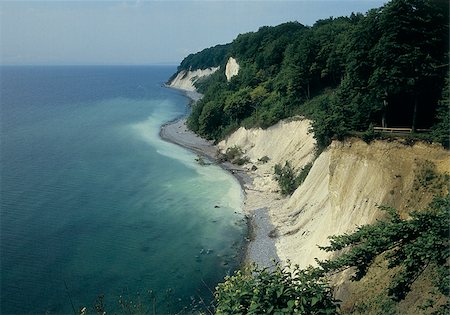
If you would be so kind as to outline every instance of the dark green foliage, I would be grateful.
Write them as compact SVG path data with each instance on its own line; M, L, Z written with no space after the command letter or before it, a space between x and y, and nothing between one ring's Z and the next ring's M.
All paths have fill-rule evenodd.
M333 299L332 292L327 283L322 279L318 277L315 269L302 270L297 267L291 268L290 267L282 268L277 264L273 271L266 268L260 269L255 266L244 271L236 271L233 276L225 277L225 282L218 285L215 295L216 307L216 314L334 314L338 314L338 308L337 301Z
M249 162L250 161L248 157L244 156L239 158L238 158L233 161L233 164L239 165L241 166Z
M283 167L279 164L274 165L274 169L275 179L278 181L282 196L283 195L289 195L293 193L303 182L306 178L309 172L312 167L312 163L309 163L303 167L300 171L298 175L297 175L295 170L287 160Z
M446 197L436 197L427 210L412 212L410 220L402 220L394 209L383 207L389 216L388 220L383 220L371 225L362 226L354 233L330 237L330 246L320 248L326 251L336 251L347 249L342 255L334 259L318 262L326 272L339 271L352 267L356 269L354 279L359 280L364 276L376 257L382 254L386 254L389 268L398 267L389 287L388 293L394 301L399 301L405 298L415 280L423 273L426 268L432 268L437 269L435 283L442 294L449 295L449 271L448 260L450 256L449 242L450 238L450 198L448 193Z
M217 45L213 47L207 48L195 54L191 54L184 58L180 65L178 66L177 71L169 78L168 82L172 81L182 70L201 69L206 69L212 67L216 67L224 65L230 48L230 44L226 44L224 45ZM202 85L203 82L197 82L196 85Z
M278 181L282 196L283 195L289 195L293 193L298 186L296 184L296 180L295 182L296 176L295 171L292 167L288 161L286 161L284 166L283 167L279 164L274 165L274 169L275 179Z
M317 143L318 150L319 152L326 148L331 142L334 139L342 140L349 133L349 129L345 122L351 116L345 115L343 107L339 106L335 93L330 94L323 94L312 100L315 105L310 116L313 120L312 125L312 130Z
M334 139L342 139L351 133L367 131L370 125L388 127L433 128L433 134L423 136L449 146L449 119L448 84L444 87L444 79L448 71L448 50L449 10L447 1L435 0L391 0L379 9L372 9L368 13L317 21L311 28L295 22L285 23L275 27L261 27L258 31L239 35L231 44L211 48L187 57L180 65L180 69L199 68L219 65L223 67L228 56L236 58L240 66L239 74L227 82L222 70L196 84L205 97L195 107L189 121L189 127L204 137L219 140L240 126L266 128L287 117L300 114L314 120L313 131L320 150L324 148Z
M185 58L183 60L178 68L178 71L184 70L197 69L204 69L212 67L216 67L222 65L225 61L230 48L230 44L223 45L217 45L213 47L204 49L200 52L195 54L191 54Z
M444 147L448 149L450 146L450 102L449 98L450 90L450 71L447 75L444 86L442 90L442 94L437 106L436 117L436 122L432 129L432 134L435 141L443 144Z
M307 164L300 170L300 171L297 177L296 178L296 183L299 187L302 184L308 175L310 170L311 170L313 163L311 162Z
M377 134L374 129L374 127L372 123L367 130L361 136L364 141L369 144L371 142L376 138Z
M220 154L219 156L219 160L224 161L231 161L242 156L243 154L243 153L240 147L236 146L232 146L234 147L227 148L226 152L224 154Z
M438 1L406 0L398 0L387 3L382 10L372 16L375 29L372 33L372 41L368 56L371 68L367 81L371 97L381 103L386 101L381 110L381 114L386 116L387 122L411 126L414 130L417 126L428 127L436 106L446 69L440 66L447 62L448 32L448 3L445 7ZM422 110L425 105L427 110Z

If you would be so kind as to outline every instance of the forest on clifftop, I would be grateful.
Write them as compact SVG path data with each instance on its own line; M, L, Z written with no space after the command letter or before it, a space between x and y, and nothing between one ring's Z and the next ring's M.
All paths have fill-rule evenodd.
M392 0L379 8L345 17L330 17L307 27L298 22L289 22L274 27L264 26L256 32L241 34L231 43L212 47L186 57L178 68L178 72L220 66L221 70L196 82L197 90L205 96L194 105L188 120L188 127L203 137L217 141L223 139L241 126L268 128L282 119L298 115L311 119L313 132L319 151L325 148L335 139L341 140L348 136L358 136L367 141L387 134L376 133L377 128L403 128L408 131L399 135L413 142L417 139L440 143L448 149L450 132L449 111L449 1L433 0ZM448 314L450 307L449 296L450 282L449 255L449 216L450 206L448 176L429 169L423 176L423 189L430 190L439 187L439 193L434 193L434 200L425 208L408 209L408 217L403 219L394 208L381 207L388 215L370 225L359 226L355 232L331 237L329 246L320 248L336 254L332 259L318 262L320 268L303 270L278 267L273 271L255 268L245 271L238 271L217 287L213 309L217 314L338 314L429 314ZM354 280L366 279L346 298L358 302L346 304L336 301L328 280L338 273L350 270ZM238 74L227 81L224 70L230 57L236 59L240 67Z
M373 136L373 127L395 127L410 128L412 137L440 143L449 147L449 88L448 83L449 67L449 7L447 1L413 0L394 0L377 9L373 9L364 14L359 13L344 17L333 17L317 21L313 26L305 26L298 22L289 22L273 27L263 26L258 31L239 35L232 43L212 47L186 57L177 71L221 66L223 70L229 57L235 58L240 66L239 74L228 82L223 71L218 71L212 75L196 82L197 89L205 95L193 108L187 125L198 134L209 139L219 140L241 126L267 128L282 119L296 115L302 115L313 120L313 131L319 147L324 148L334 139L342 139L349 135Z

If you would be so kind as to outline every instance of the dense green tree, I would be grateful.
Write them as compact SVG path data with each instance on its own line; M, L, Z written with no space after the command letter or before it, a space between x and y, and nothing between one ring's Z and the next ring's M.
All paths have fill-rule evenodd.
M313 63L315 52L315 45L310 34L309 33L299 38L287 47L284 60L283 69L277 82L278 84L278 90L284 92L287 97L297 100L309 99L311 95L311 90L310 86L312 79L311 67Z
M252 89L246 87L234 93L227 98L225 102L224 111L231 121L237 122L249 116L255 110L250 93Z
M442 92L442 96L438 103L437 107L436 116L436 122L432 129L432 133L435 141L443 144L444 148L450 148L450 102L449 98L450 90L450 72L449 72L446 79Z
M386 4L383 9L378 15L378 23L377 28L381 35L376 44L370 52L370 56L374 69L369 79L369 86L374 92L378 99L387 99L399 96L406 100L406 105L397 100L397 104L388 103L400 108L400 115L411 116L410 125L414 130L417 126L417 120L418 106L426 106L418 103L422 100L426 100L428 106L436 102L437 91L441 90L442 84L432 84L432 82L437 83L436 79L443 76L445 69L437 67L446 62L448 29L448 4L444 7L437 1L409 0L395 0Z
M202 135L209 139L213 139L218 135L220 135L220 128L223 124L223 114L222 116L223 108L223 104L219 104L216 102L209 101L204 104L202 111L198 119L199 127L198 132Z
M188 55L186 58L185 57L178 68L178 71L184 70L197 69L204 69L212 67L216 67L222 65L225 61L230 49L230 44L223 45L217 45L213 47L204 49L200 52L193 54Z
M353 24L351 19L345 17L335 18L336 19L331 18L316 22L312 29L314 38L317 46L317 51L315 55L314 65L313 69L317 78L327 85L338 85L344 72L345 60L346 56L345 54L344 45L347 40L347 33L352 29Z
M182 69L199 68L214 64L224 66L228 56L236 57L240 66L239 74L227 82L222 70L197 83L198 88L205 96L193 109L188 126L206 137L217 139L225 136L240 125L265 128L284 118L300 114L313 119L313 130L319 147L325 147L334 138L340 139L355 131L364 132L371 126L429 128L434 125L432 138L445 144L446 138L443 133L446 116L445 97L441 102L445 76L448 69L448 50L449 10L447 1L435 0L392 0L379 9L372 9L366 14L353 14L349 17L330 18L318 21L310 28L293 21L273 27L261 27L258 31L239 35L231 44L212 48L187 57L182 63ZM441 136L436 136L439 129Z

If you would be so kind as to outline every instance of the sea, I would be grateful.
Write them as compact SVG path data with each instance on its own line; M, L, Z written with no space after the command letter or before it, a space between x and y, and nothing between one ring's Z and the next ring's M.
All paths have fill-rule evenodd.
M176 66L0 66L0 270L1 314L77 314L85 307L88 314L103 308L108 313L144 313L169 314L189 312L211 302L216 285L237 268L241 262L247 229L245 217L242 211L243 196L238 180L216 165L200 165L195 154L174 144L163 141L159 136L160 125L189 113L189 101L181 92L164 87L164 83L176 70Z

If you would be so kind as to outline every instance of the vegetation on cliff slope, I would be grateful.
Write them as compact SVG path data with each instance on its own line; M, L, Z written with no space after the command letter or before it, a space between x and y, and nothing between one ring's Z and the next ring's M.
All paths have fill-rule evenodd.
M281 194L285 196L290 195L301 185L306 178L309 172L312 167L312 162L308 163L298 172L290 165L289 161L286 161L283 167L279 164L274 165L274 177L277 181L279 185Z
M344 253L334 258L324 261L318 261L320 267L306 270L294 269L282 269L278 265L274 271L262 270L255 268L245 273L238 271L231 277L227 277L224 283L219 284L216 293L216 308L219 314L335 314L338 309L337 304L325 279L331 274L351 268L354 272L353 280L360 280L365 277L369 269L374 265L377 258L385 259L388 263L387 268L392 270L390 282L382 291L386 291L386 298L379 298L375 301L366 298L358 308L342 313L366 314L370 313L389 314L399 314L396 305L410 293L413 285L425 274L433 283L426 288L431 292L421 292L421 296L428 296L417 309L409 309L407 313L424 314L448 314L450 307L449 301L450 279L449 263L450 253L450 198L447 193L446 197L436 197L426 210L411 212L411 219L401 219L394 208L385 208L389 217L370 225L361 226L353 233L330 237L331 245L320 248L329 251Z
M394 208L383 208L389 215L389 219L370 225L362 226L354 233L330 237L331 244L321 248L327 251L338 251L348 247L349 250L337 258L318 263L326 272L343 270L355 266L355 273L353 279L359 280L366 275L367 271L377 256L384 254L388 262L388 268L396 268L396 272L388 288L388 295L395 301L402 301L410 291L412 285L421 275L428 268L434 271L434 285L442 295L448 296L450 288L450 275L448 261L450 257L449 241L450 227L450 200L448 196L436 198L425 211L415 211L411 213L411 220L402 220Z
M189 128L209 139L220 139L242 125L249 127L267 127L284 118L300 113L314 120L313 128L319 147L326 147L333 138L342 138L355 131L366 131L370 126L397 127L408 127L413 130L433 128L433 132L428 138L448 145L448 126L443 125L448 119L448 85L444 79L448 72L448 51L449 9L447 1L433 0L392 0L380 8L371 10L366 14L353 14L348 17L331 18L318 21L312 26L308 27L296 22L285 23L275 27L261 27L258 31L239 35L231 44L211 48L187 57L181 64L180 69L199 68L221 65L223 70L228 56L233 56L240 65L239 74L227 82L223 71L217 72L199 84L198 89L205 94L203 99L194 107L188 121Z

